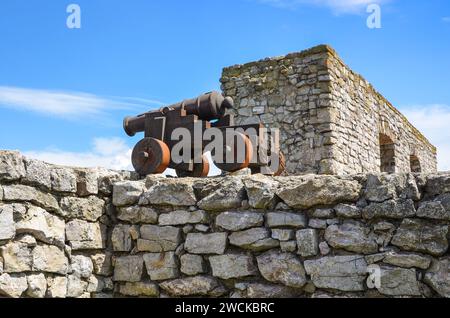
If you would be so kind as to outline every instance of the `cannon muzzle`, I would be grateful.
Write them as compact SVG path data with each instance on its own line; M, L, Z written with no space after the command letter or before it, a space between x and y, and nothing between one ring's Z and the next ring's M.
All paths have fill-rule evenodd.
M232 97L223 97L223 95L217 92L210 92L193 99L186 100L161 109L157 111L153 111L134 117L126 117L123 123L123 127L128 136L134 136L136 133L145 131L145 119L148 114L164 112L166 110L185 110L187 115L194 115L198 116L200 120L204 120L209 121L219 119L224 115L226 110L234 108L234 103Z

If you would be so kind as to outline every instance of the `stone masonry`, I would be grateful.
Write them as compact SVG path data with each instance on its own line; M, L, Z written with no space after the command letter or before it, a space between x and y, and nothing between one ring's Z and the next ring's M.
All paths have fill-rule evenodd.
M322 45L302 52L225 68L221 79L224 95L234 98L236 106L235 114L239 124L261 122L269 127L280 128L281 145L287 159L287 171L292 174L306 173L335 174L373 173L386 172L392 173L411 172L433 173L437 170L436 148L396 109L363 78L348 68L332 48Z
M137 180L133 174L102 169L83 169L55 166L24 158L18 152L0 151L0 297L66 298L145 297L228 297L232 298L335 297L450 297L450 265L449 242L450 208L450 174L374 174L339 176L305 175L292 177L234 176L199 179L175 179L152 175L143 180ZM377 273L379 285L371 283L370 273Z

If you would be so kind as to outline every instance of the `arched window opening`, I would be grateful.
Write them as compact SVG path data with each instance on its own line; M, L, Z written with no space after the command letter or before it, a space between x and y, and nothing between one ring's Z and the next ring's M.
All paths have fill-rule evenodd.
M410 158L410 168L412 173L421 173L421 171L422 171L420 162L417 156L413 155L411 155Z
M395 173L396 171L395 154L395 145L393 141L389 136L382 134L380 134L380 157L381 161L380 168L381 172L390 173Z

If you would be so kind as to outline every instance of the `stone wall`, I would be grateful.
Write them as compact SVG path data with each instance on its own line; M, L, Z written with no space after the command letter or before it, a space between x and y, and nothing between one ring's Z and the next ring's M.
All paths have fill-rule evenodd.
M416 174L329 176L308 175L292 177L236 176L201 179L176 179L154 176L137 181L132 174L101 169L82 169L58 167L27 159L14 152L0 152L0 296L16 297L231 297L450 297L450 257L448 248L450 217L450 174L422 175ZM372 271L380 284L374 287L367 280Z
M235 115L239 124L260 121L269 127L280 128L282 148L287 158L287 170L291 173L350 174L358 173L399 172L419 172L418 165L422 173L434 173L437 169L436 150L419 131L410 124L404 116L387 101L364 79L350 70L342 61L333 49L327 46L320 46L298 53L225 68L221 79L224 95L234 97L236 105ZM394 149L393 158L381 158L383 138L387 138ZM392 169L380 169L385 161L393 163Z

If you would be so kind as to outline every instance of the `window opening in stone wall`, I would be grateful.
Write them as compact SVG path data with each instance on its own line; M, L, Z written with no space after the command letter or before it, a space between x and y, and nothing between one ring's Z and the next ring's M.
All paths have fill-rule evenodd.
M393 141L389 136L382 134L380 134L380 154L381 164L380 168L381 172L391 173L395 173L396 168L395 157L395 145Z
M414 173L421 173L422 171L420 162L417 156L413 155L411 155L410 158L410 164L411 172Z

